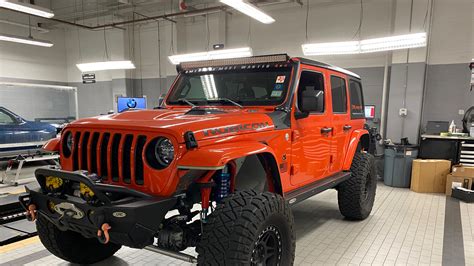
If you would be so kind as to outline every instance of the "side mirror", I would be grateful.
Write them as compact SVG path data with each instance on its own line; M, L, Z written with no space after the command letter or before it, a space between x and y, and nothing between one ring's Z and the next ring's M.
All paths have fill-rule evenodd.
M309 89L311 90L307 90L303 91L298 102L299 102L299 111L295 112L295 118L298 119L304 118L308 117L310 112L315 112L320 113L324 112L324 93L323 91L319 91L313 90Z
M305 118L309 116L309 112L304 112L297 110L295 112L295 119L301 119Z

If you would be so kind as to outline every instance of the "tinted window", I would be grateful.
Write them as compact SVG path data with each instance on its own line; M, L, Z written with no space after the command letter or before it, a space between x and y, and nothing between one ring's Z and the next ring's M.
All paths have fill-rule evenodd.
M347 111L347 101L346 86L345 79L339 77L333 76L331 76L331 87L333 110L334 113L346 113Z
M203 71L196 71L192 73L182 73L167 100L167 104L184 104L183 99L198 105L221 104L231 105L228 100L231 100L243 105L276 105L281 103L285 100L290 79L291 67L265 68L248 68L242 69L221 70Z
M317 108L309 109L307 107L305 111L320 113L323 113L325 108L324 97L324 86L323 75L319 73L311 72L307 71L303 71L300 78L298 90L298 107L303 106L305 98L312 98L318 101Z
M351 109L351 114L353 118L363 118L365 117L364 108L362 89L360 82L354 80L350 80L349 85Z
M14 123L14 121L12 117L1 110L0 111L0 124L10 124Z

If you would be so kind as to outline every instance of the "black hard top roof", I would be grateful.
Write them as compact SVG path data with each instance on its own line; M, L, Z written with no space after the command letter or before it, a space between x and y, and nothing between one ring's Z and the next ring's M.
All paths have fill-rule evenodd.
M299 57L293 57L298 60L302 63L308 65L324 68L330 69L356 78L360 80L360 76L355 73L354 73L343 68L338 67L336 66L321 62L305 58Z

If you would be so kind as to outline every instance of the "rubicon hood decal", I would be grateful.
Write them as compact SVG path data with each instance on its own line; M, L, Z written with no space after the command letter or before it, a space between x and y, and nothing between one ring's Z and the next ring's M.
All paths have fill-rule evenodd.
M261 122L259 123L249 123L230 126L227 126L218 128L204 129L203 132L204 136L219 135L229 133L236 133L246 131L255 131L260 129L264 129L271 126L268 122Z
M173 135L179 143L184 143L184 133L190 131L194 133L197 141L205 139L257 132L274 129L274 125L272 119L265 112L251 112L246 110L234 109L227 109L226 112L201 115L186 114L188 109L173 110L164 109L160 110L153 110L131 111L118 114L88 118L78 120L68 125L68 128L80 127L81 128L92 128L99 131L105 128L109 129L126 131L130 130L137 131L153 131L159 134L164 134Z

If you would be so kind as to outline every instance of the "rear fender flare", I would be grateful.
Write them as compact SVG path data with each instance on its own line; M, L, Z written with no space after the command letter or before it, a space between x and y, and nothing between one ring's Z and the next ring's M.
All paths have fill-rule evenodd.
M350 170L353 158L356 152L360 149L368 150L370 142L369 135L368 131L364 129L359 129L353 131L351 136L350 139L346 155L344 161L343 166L343 170L346 171Z

